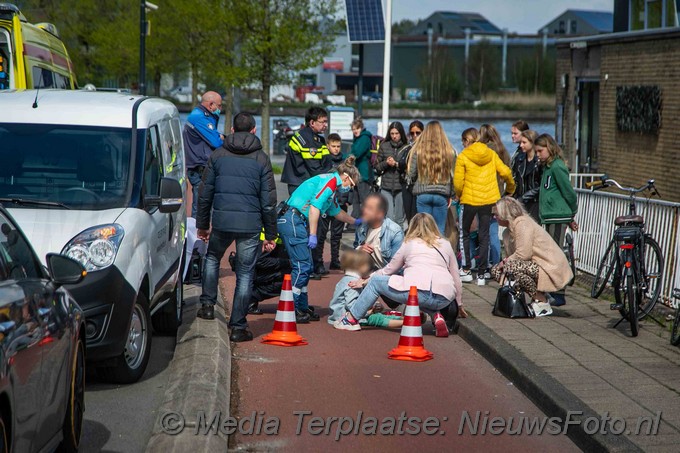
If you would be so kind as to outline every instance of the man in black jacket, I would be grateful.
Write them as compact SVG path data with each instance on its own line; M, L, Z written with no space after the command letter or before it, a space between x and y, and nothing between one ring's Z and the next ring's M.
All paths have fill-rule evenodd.
M255 121L251 114L241 113L234 118L232 134L226 137L224 145L211 154L200 187L196 221L198 238L209 242L203 273L203 292L200 298L202 305L197 316L204 319L214 319L214 306L217 301L217 290L220 262L226 250L232 242L236 242L236 284L229 326L231 330L231 342L252 341L253 335L248 329L246 317L251 296L256 264L261 249L270 251L274 248L277 231L275 181L269 157L263 152L260 140L255 136L256 130ZM259 238L264 228L264 244ZM210 230L212 213L212 232Z
M308 109L305 118L305 127L301 128L290 140L286 152L286 158L282 174L281 181L287 184L290 196L298 186L311 177L329 172L332 166L327 145L323 135L328 127L328 113L323 107L313 106Z

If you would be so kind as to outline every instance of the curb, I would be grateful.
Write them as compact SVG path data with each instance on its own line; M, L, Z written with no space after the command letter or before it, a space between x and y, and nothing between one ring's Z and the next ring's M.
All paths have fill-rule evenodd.
M231 351L223 304L218 302L215 321L207 321L196 318L200 288L193 287L185 288L185 305L183 315L183 322L178 331L174 355L169 367L169 377L163 402L159 408L152 434L146 448L146 452L185 452L190 451L194 453L220 451L228 451L228 436L220 431L221 424L230 415L231 369ZM220 414L214 425L215 431L205 432L206 426L197 427L200 412L205 414L206 425L210 424L216 414ZM164 423L170 425L170 421L176 428L180 423L183 427L178 434L173 435L163 429ZM218 300L223 301L218 288Z
M456 333L476 350L479 354L493 365L549 417L558 417L566 421L567 413L571 413L571 420L582 422L571 426L566 435L582 450L592 452L624 452L643 451L624 435L600 434L601 433L589 434L585 431L583 421L592 417L601 419L601 415L595 412L572 392L543 370L510 344L481 322L471 317L456 323ZM581 412L579 416L572 415L576 412Z

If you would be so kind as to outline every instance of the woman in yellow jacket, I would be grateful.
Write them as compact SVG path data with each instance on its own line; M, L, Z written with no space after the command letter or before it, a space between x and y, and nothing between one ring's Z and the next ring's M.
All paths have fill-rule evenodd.
M462 133L462 141L465 148L458 157L455 167L454 180L454 190L463 208L462 222L465 263L461 272L461 281L466 282L472 282L473 278L470 269L471 258L470 247L470 231L474 218L478 217L479 260L477 264L477 271L478 285L485 285L487 279L491 278L488 262L489 250L489 227L492 214L492 208L501 197L498 181L498 176L506 182L506 192L510 194L514 193L515 187L511 169L498 157L497 153L484 144L479 142L479 132L473 128L469 128Z

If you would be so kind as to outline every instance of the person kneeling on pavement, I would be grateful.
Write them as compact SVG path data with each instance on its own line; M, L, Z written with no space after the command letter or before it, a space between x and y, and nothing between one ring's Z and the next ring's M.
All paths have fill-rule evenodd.
M296 323L302 324L321 319L313 307L309 306L307 286L313 269L311 250L318 246L317 232L322 215L328 215L348 224L359 225L362 220L353 218L339 207L336 200L336 193L345 193L352 189L360 179L360 175L354 164L354 159L351 155L346 161L338 166L334 172L313 177L305 181L297 188L279 211L278 220L278 231L291 261L293 293L296 312Z
M259 303L265 300L279 296L285 275L291 273L290 260L287 254L280 238L276 238L276 247L271 251L266 251L261 254L257 261L255 269L255 276L253 282L253 289L248 310L248 315L260 315L264 313L259 307ZM229 262L233 272L236 272L237 266L236 255L233 251L229 257ZM264 232L260 236L261 241L264 241Z
M263 152L260 141L256 136L256 123L251 114L241 113L234 117L232 132L225 140L225 144L211 155L200 185L196 222L198 238L209 242L203 273L203 289L200 301L202 305L197 314L199 318L210 320L215 318L214 309L216 302L220 263L226 250L232 243L236 242L236 283L229 325L231 329L230 340L236 342L249 341L254 338L248 328L246 317L251 297L255 268L261 249L274 250L276 234L276 188L271 163L267 154ZM263 228L265 237L264 243L259 239Z
M410 287L415 285L418 290L418 302L421 310L431 316L437 337L448 337L450 328L454 323L449 324L439 311L449 307L450 318L455 320L455 316L468 317L462 305L462 288L457 261L450 242L442 237L433 217L429 214L421 213L414 215L403 244L391 261L382 269L377 271L368 279L359 279L351 283L355 288L363 288L359 297L341 319L333 324L336 329L354 331L361 330L359 323L373 307L381 295L399 303L407 303ZM397 275L402 269L404 275Z
M538 312L537 316L551 313L550 307L547 303L550 297L549 293L559 291L566 287L571 280L573 276L570 266L564 253L552 238L527 212L521 202L507 195L497 202L494 209L499 225L508 228L504 233L504 241L506 252L510 255L492 269L492 275L499 283L503 278L503 274L511 275L518 289L525 291L544 313Z

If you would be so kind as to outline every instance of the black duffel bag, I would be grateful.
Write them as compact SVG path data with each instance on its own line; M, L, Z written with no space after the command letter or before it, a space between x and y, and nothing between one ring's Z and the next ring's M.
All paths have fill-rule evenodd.
M535 314L529 305L527 304L524 292L515 288L512 282L512 276L504 275L503 283L498 291L492 314L496 316L515 319L524 318L534 318Z

